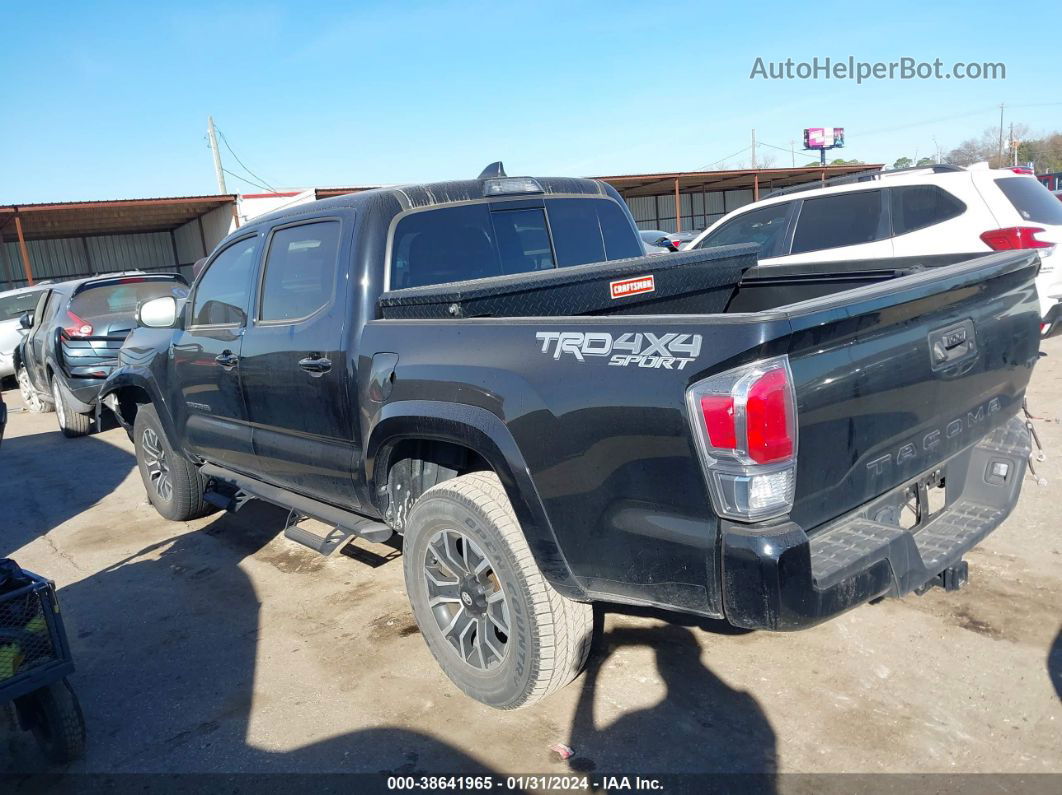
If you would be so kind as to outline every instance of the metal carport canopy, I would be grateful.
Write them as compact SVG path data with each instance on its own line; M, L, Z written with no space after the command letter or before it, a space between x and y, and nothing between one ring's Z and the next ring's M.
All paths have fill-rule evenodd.
M29 257L25 244L29 240L36 240L171 231L219 207L230 205L236 218L236 195L224 194L187 197L155 198L7 205L0 206L0 243L18 239L23 268L28 282L33 283Z

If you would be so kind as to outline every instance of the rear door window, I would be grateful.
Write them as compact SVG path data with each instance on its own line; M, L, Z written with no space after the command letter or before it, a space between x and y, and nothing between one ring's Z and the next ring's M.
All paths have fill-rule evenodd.
M993 180L1025 221L1057 225L1062 225L1062 203L1035 178L1017 176Z
M966 205L948 192L934 185L893 186L890 190L891 211L893 234L900 235L943 222L959 216L965 211Z
M339 240L340 222L330 220L283 228L274 232L269 245L262 281L259 319L263 321L288 322L309 317L331 301L334 291Z
M791 249L791 254L849 246L860 245L882 239L886 236L881 228L882 195L880 190L867 190L808 199L803 200Z
M759 258L765 258L776 255L784 233L789 212L793 202L783 202L748 211L722 224L715 230L709 234L697 245L697 249L744 243L756 243L760 245Z

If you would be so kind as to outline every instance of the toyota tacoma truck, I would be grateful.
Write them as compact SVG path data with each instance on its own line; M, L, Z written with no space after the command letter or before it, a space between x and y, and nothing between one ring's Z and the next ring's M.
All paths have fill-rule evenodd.
M964 554L1005 519L1018 498L1029 452L1028 434L1018 415L1038 352L1037 253L1002 252L936 268L909 261L837 278L833 263L795 273L757 273L754 244L645 257L631 214L611 186L586 179L510 177L495 163L477 179L372 190L286 209L243 225L217 246L185 299L169 296L146 302L101 395L130 433L150 501L165 518L183 521L258 498L290 509L285 535L326 554L355 537L401 544L408 600L427 646L451 680L472 697L500 709L528 705L574 679L588 655L594 601L644 605L723 619L738 627L788 630L807 627L867 601L965 582Z

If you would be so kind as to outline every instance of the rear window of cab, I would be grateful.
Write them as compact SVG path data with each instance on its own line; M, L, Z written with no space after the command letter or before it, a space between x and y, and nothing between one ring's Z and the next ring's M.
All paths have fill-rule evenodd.
M390 290L545 270L643 255L641 243L624 210L611 199L556 198L537 202L481 202L414 212L401 219L396 226L392 245Z

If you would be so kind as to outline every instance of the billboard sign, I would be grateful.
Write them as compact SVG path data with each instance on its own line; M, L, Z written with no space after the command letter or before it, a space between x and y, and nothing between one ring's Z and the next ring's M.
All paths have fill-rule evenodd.
M805 149L825 149L844 146L844 128L806 128L804 131L804 145Z

